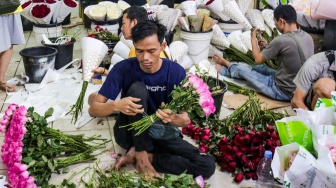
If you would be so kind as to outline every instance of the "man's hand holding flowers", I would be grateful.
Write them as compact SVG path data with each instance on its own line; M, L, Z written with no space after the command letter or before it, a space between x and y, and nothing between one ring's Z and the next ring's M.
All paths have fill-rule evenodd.
M188 126L189 122L190 124L190 119L187 112L181 112L177 114L172 112L172 110L168 109L158 109L156 112L156 116L161 119L162 122L165 123L170 123L177 126L184 127ZM166 104L162 103L162 107L163 106Z

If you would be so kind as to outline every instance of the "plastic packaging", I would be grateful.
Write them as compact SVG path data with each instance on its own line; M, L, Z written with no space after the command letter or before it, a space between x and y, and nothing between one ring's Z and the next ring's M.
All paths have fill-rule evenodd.
M264 157L260 162L257 168L257 171L258 179L256 183L256 187L259 188L270 188L274 187L274 179L273 172L271 167L272 159L272 152L267 150L268 151L265 151Z

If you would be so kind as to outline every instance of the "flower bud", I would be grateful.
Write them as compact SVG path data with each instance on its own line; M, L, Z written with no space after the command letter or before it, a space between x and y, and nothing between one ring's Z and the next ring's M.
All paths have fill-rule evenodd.
M200 135L198 134L194 134L193 137L194 140L200 140Z
M194 133L200 133L202 129L199 127L198 127L194 129Z
M279 136L278 135L275 131L271 133L270 134L271 139L275 141L279 140Z
M228 139L225 137L224 137L219 141L218 145L224 145L228 144Z
M270 133L274 131L274 127L270 125L267 126L267 131Z
M187 134L188 132L186 128L182 128L182 134Z
M201 139L202 137L202 140L206 140L206 141L210 140L210 137L207 135L202 135Z
M251 179L253 174L252 172L248 171L243 173L245 174L244 175L246 179Z
M245 144L246 143L250 143L251 139L250 135L248 134L247 133L244 137Z
M267 140L266 141L268 147L273 146L273 141L269 139Z
M204 153L207 153L208 151L208 147L206 146L198 148Z
M229 162L225 169L226 170L229 172L234 172L236 169L236 162L232 161L233 162Z
M236 175L234 179L235 182L238 183L242 182L244 178L244 177L243 173L240 173L236 174Z
M211 130L207 128L203 130L203 134L210 136L211 131L209 131Z
M258 178L257 174L255 173L252 174L252 179L255 180L259 179Z

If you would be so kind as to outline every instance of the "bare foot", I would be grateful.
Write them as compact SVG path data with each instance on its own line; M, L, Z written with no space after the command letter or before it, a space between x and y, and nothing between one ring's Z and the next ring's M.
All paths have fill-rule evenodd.
M16 87L8 84L7 83L6 81L0 81L0 90L2 90L8 92L12 92L16 90Z
M117 170L122 166L125 164L134 163L135 163L135 149L133 146L125 155L118 158L117 158L116 162L114 166L114 169Z
M222 57L217 54L216 53L213 57L213 59L216 65L217 64L222 65L222 66L229 67L231 63Z

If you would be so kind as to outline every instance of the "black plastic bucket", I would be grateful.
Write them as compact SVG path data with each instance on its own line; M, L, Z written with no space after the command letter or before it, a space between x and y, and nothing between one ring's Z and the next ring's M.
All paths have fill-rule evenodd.
M22 57L26 74L29 78L29 82L32 83L40 83L47 72L49 68L54 69L55 58L57 53L57 49L49 47L41 46L37 47L26 48L20 51L19 53Z
M57 45L51 44L45 44L43 40L42 43L42 44L49 47L56 48L58 52L56 56L55 63L55 69L57 70L61 68L73 60L73 55L74 43L77 41L73 38L72 38L70 43L66 44ZM49 39L53 42L58 38L56 37L55 38L51 38Z
M223 99L225 93L228 89L228 87L227 83L221 80L218 80L218 83L220 87L220 88L224 89L222 91L212 95L212 96L214 100L214 104L216 108L216 110L214 114L216 114L220 113L222 105ZM211 81L216 83L216 79L217 78L209 77L209 81L207 82Z

